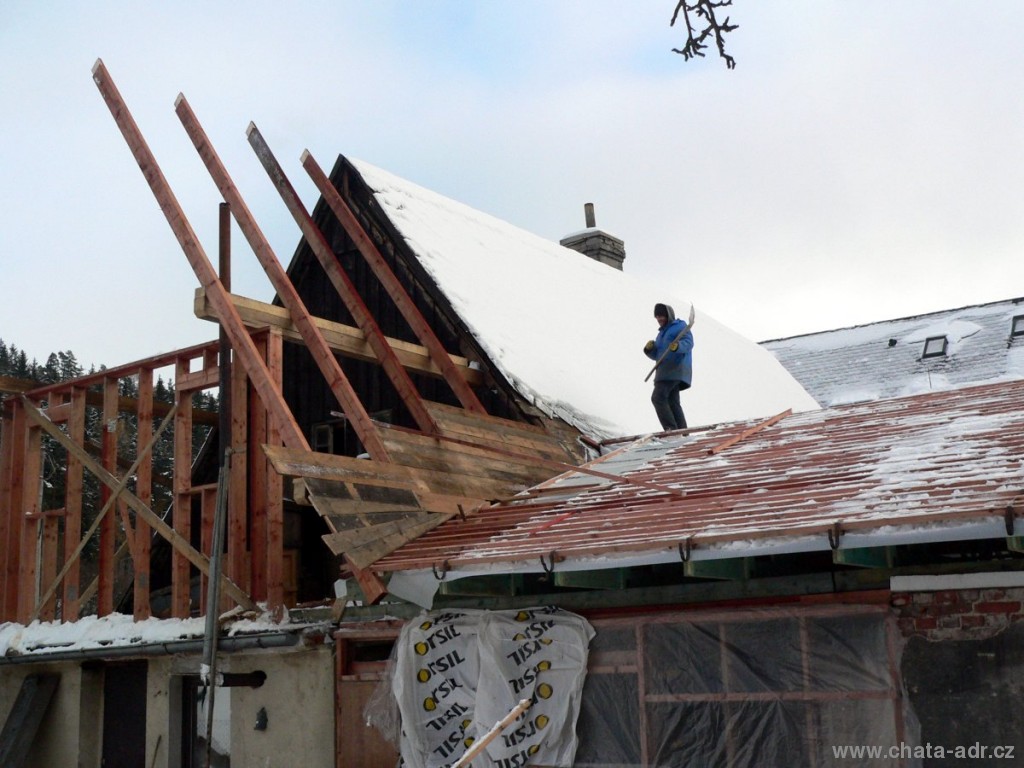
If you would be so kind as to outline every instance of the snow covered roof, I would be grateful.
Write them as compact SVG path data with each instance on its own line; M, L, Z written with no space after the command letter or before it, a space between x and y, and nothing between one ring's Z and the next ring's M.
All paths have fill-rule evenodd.
M546 413L561 418L595 439L650 433L660 429L649 399L652 384L643 380L652 366L641 347L658 332L652 309L657 302L669 303L684 320L691 307L683 289L645 284L627 274L363 162L349 160L372 191L377 202L498 370L520 394ZM817 408L817 404L769 352L701 312L698 304L695 323L694 384L683 396L683 406L690 426L766 416L788 408L798 411Z
M698 560L986 538L1013 535L1012 509L1024 503L1024 380L792 414L772 423L741 422L632 441L588 468L624 478L620 482L579 472L567 473L514 500L496 505L464 520L452 520L377 562L374 568L396 571L389 587L394 594L428 602L438 583L434 573L450 570L448 578L511 571L584 570L673 562L685 556Z
M1024 336L1010 337L1013 319L1024 314L1024 299L1020 298L765 342L761 346L773 353L822 405L833 405L1024 377ZM942 351L941 336L946 338L945 353L924 357L925 343L931 338L936 352Z

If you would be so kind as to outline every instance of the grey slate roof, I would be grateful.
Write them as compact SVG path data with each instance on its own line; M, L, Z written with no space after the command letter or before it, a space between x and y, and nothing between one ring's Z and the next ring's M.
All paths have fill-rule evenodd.
M762 342L762 346L771 352L822 406L893 397L1024 377L1024 335L1010 336L1014 318L1024 315L1024 297L898 319ZM947 338L946 354L935 357L923 357L926 339L942 336Z

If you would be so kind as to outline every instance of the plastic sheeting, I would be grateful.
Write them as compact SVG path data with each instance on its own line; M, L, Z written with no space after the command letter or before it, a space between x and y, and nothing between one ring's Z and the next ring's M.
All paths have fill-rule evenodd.
M885 609L840 606L808 609L762 609L680 614L650 614L595 622L596 635L576 642L586 655L577 662L591 667L585 677L577 715L573 707L563 713L566 735L575 721L575 755L564 749L558 763L545 754L530 756L529 763L478 761L475 765L571 765L581 768L638 768L642 766L913 766L922 764L911 751L920 744L919 729L898 675L902 645ZM370 707L371 721L399 744L399 723L419 722L421 731L431 731L430 719L414 712L400 722L392 689L415 702L418 656L396 647L383 695ZM483 612L457 611L427 615L423 622L407 627L413 647L433 629L422 625L432 617L446 616L445 625L467 633L480 632ZM465 722L467 739L484 732L521 698L510 688L485 716L476 708L479 730ZM467 679L491 675L503 650L491 651L466 661ZM843 747L904 748L901 757L841 757ZM450 757L406 764L418 766L450 765L458 756L453 752ZM495 623L496 636L507 638L510 627ZM505 653L525 642L514 633ZM501 616L516 626L514 611ZM530 622L544 619L543 614L531 612ZM518 678L507 673L495 676L507 681Z
M404 627L395 646L390 682L401 721L399 742L403 763L414 768L438 768L452 764L523 699L531 699L531 707L486 747L486 751L473 761L473 767L515 768L528 765L572 766L577 747L576 724L586 674L589 643L595 632L583 618L555 607L505 611L452 610L427 613ZM369 719L386 733L396 731L385 700L377 696L369 713Z
M885 615L881 612L850 615L738 612L707 620L658 617L639 618L633 626L598 624L578 727L580 743L575 766L672 766L740 766L915 765L914 760L886 759L854 760L838 756L844 746L872 745L887 748L916 744L917 731L896 675L899 649L890 644Z

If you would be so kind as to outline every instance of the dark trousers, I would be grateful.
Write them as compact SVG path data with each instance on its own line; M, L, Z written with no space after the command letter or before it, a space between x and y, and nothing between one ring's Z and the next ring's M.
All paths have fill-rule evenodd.
M663 430L667 431L687 428L685 417L680 402L680 392L682 388L682 381L655 381L651 399Z

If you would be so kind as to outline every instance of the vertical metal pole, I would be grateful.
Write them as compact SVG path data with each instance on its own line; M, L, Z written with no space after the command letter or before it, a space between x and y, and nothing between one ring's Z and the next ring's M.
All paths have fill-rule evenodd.
M219 678L216 669L216 654L219 629L218 621L219 613L219 585L221 572L224 525L226 518L227 483L230 449L222 455L218 479L216 506L211 547L210 568L208 579L203 662L200 670L206 686L207 717L206 728L206 766L209 768L211 756L214 701L217 682Z
M220 592L219 583L222 566L223 539L226 522L227 492L231 447L231 344L222 325L219 335L219 431L220 459L217 492L210 557L210 572L207 582L207 590L203 669L207 691L206 701L207 705L205 765L210 768L212 755L212 740L215 694L218 679L216 660ZM226 202L219 205L219 265L220 279L226 291L230 291L230 207Z
M231 347L229 338L224 328L220 326L219 339L219 437L220 455L223 459L231 445ZM219 206L219 266L220 280L226 292L231 291L230 205L222 202Z

